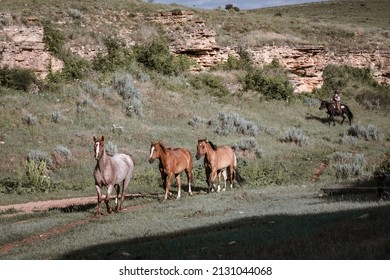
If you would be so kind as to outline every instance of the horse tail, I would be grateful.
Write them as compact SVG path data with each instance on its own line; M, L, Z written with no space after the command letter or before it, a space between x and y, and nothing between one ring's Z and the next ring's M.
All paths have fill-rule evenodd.
M351 124L354 117L352 112L350 110L348 106L346 105L344 105L345 109L345 111L349 119L350 124Z
M240 186L243 186L246 182L245 178L242 177L238 171L238 169L236 168L234 168L235 178L237 182L238 182Z
M240 186L243 186L244 185L246 181L245 178L242 177L238 171L237 166L237 159L235 153L234 155L234 170L233 168L234 176L235 180L239 183Z

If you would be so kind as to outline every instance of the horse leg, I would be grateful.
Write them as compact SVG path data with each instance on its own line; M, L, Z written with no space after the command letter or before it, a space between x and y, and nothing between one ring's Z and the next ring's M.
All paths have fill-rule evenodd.
M191 171L187 169L186 171L188 186L188 192L191 196L192 194L191 186L192 178L192 173Z
M100 210L100 206L102 201L101 188L100 186L96 185L95 188L96 186L97 194L97 207L96 216L100 215L104 215L103 214Z
M115 206L115 210L113 211L118 212L118 200L120 192L120 186L121 185L117 184L115 185L114 186L114 187L116 190Z
M121 196L120 203L119 211L123 210L123 202L126 194L130 179L131 179L131 176L125 179L123 183L123 187L121 192Z
M177 198L178 200L181 196L181 180L180 175L179 173L176 177L177 185L178 183L178 191Z
M345 119L345 118L344 114L341 114L342 119L341 124L343 124L343 123Z
M223 187L222 191L226 191L227 174L227 169L223 169L225 170L221 170L223 171L221 172L223 177L224 183L224 189Z
M208 193L210 191L209 187L210 183L211 171L212 170L207 167L205 167L206 181L208 189Z
M164 200L167 200L169 194L170 197L171 195L171 193L169 191L170 188L172 183L173 175L174 174L169 174L168 176L168 180L166 186Z
M211 170L209 182L209 185L208 192L213 191L215 188L215 179L217 175L217 170Z
M106 196L104 200L107 208L107 211L110 215L112 212L112 210L110 206L109 205L110 196L112 191L113 185L111 184L107 186L107 192Z
M231 172L229 173L230 177L229 175L230 181L230 189L233 190L233 186L235 177L235 174L234 165L231 165L229 171Z
M218 181L217 192L220 192L221 190L220 186L221 178L221 171L217 171Z

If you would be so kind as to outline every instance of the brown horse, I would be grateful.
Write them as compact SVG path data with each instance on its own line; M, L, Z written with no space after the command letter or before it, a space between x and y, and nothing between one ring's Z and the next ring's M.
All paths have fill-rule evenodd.
M102 214L100 211L100 205L103 199L102 196L102 187L107 186L107 193L104 199L109 214L113 212L109 204L110 195L114 186L117 192L115 202L115 211L119 211L123 209L123 200L133 173L134 167L134 162L130 155L126 154L116 154L112 156L106 154L104 146L104 136L97 138L93 136L95 158L97 161L94 172L95 184L97 192L97 198L98 202L96 215ZM118 206L118 199L120 191L120 184L122 184L122 188L119 209Z
M230 180L230 188L233 189L233 181L236 180L241 186L246 180L239 175L237 168L237 160L234 151L231 147L227 146L222 146L218 147L211 142L206 139L198 140L196 158L198 161L204 154L204 164L206 175L206 179L208 186L208 192L209 192L215 189L214 181L218 174L218 186L217 191L220 192L221 173L224 178L224 186L223 191L226 190L227 173L227 169L229 170Z
M188 183L188 191L191 196L192 193L191 188L192 178L192 174L193 162L191 153L187 149L183 148L168 148L164 146L161 142L152 142L150 147L150 151L149 162L152 163L155 159L159 159L159 169L161 174L163 187L165 191L165 195L164 199L165 201L170 194L169 190L172 183L173 177L176 177L177 182L178 186L178 190L177 199L179 199L181 195L181 183L180 174L184 171L186 172Z

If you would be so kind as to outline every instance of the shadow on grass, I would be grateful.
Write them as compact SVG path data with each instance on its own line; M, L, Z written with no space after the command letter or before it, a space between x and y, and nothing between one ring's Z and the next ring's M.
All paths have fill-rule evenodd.
M311 114L307 113L309 114L306 114L305 119L310 120L315 120L324 124L330 125L329 124L329 118L327 114L325 117L320 117L316 115ZM342 118L339 116L335 116L334 119L337 124L342 125ZM331 122L332 127L333 126L333 122Z
M207 227L190 229L163 235L157 235L97 245L66 253L59 258L64 259L110 259L114 260L125 259L144 259L148 260L163 259L176 259L180 260L197 259L207 260L216 259L289 259L303 260L312 259L390 259L390 204L383 203L379 206L361 209L317 214L293 215L273 215L241 219L230 222Z

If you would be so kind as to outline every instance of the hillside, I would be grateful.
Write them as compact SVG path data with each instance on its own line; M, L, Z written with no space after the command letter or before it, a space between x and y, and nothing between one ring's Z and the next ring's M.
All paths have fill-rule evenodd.
M0 86L0 137L3 160L0 164L0 191L8 195L0 197L0 204L32 199L39 200L43 191L47 197L94 195L92 171L95 164L92 152L92 135L106 135L111 152L124 151L131 153L136 160L136 169L130 192L160 192L157 166L148 163L150 141L161 140L169 146L186 146L194 155L197 140L206 137L216 143L235 146L243 176L247 178L249 188L295 184L303 185L352 184L373 184L373 171L386 169L387 153L389 149L390 127L388 121L390 89L384 84L389 78L390 23L387 16L389 0L375 1L337 1L237 12L222 10L208 11L129 0L97 1L16 1L0 2L2 58L12 57L16 60L5 65L32 68L41 77L25 88L14 88L28 81L15 79L8 67L0 76L12 86ZM344 125L328 126L325 112L318 110L320 97L329 99L335 87L343 92L343 98L355 115L353 126ZM299 96L290 84L296 77L317 82ZM202 161L194 161L197 190L206 187ZM36 178L27 174L33 160L46 162L42 172L35 170ZM250 87L251 80L262 79L267 88ZM327 166L319 178L312 179L314 172L322 163ZM356 63L344 68L342 62L332 68L333 62L342 60ZM170 52L166 52L161 38L165 38ZM264 69L259 78L256 66ZM250 54L249 59L243 55L242 50Z

